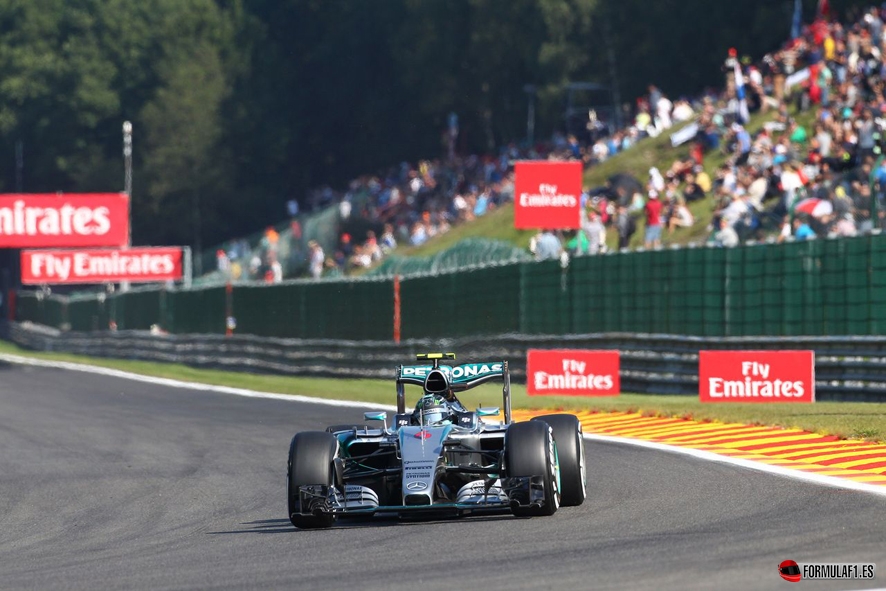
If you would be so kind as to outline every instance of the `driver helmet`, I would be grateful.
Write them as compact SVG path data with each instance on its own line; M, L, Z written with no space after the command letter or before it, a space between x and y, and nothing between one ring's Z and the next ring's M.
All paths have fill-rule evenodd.
M446 400L442 395L436 394L430 394L422 397L418 402L416 406L414 415L417 423L419 422L424 425L432 425L451 424L450 418L452 413Z

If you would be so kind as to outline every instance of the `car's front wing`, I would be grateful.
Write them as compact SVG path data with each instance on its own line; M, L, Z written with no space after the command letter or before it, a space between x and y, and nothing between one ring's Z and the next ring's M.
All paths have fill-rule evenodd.
M468 502L437 502L432 504L408 505L380 505L365 498L355 499L355 494L341 494L336 488L325 485L304 485L299 488L301 515L371 515L377 513L456 513L524 507L541 506L545 503L544 477L514 477L501 479L501 495L491 495L481 499Z

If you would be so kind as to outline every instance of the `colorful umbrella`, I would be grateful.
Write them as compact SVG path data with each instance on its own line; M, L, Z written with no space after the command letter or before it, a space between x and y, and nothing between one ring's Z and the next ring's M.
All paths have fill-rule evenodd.
M794 209L794 214L804 213L817 218L833 213L833 205L831 201L817 198L808 198L798 202Z

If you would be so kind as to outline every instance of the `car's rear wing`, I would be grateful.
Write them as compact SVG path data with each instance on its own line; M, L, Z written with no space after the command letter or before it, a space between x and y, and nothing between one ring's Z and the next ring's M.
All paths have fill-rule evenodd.
M505 417L505 423L511 423L510 381L508 365L508 361L497 361L478 363L469 363L453 366L439 364L439 359L455 359L453 354L431 354L427 356L419 356L419 360L433 360L433 365L402 365L397 367L397 399L398 413L405 414L405 401L404 384L410 384L424 387L427 376L432 370L436 369L444 373L448 378L453 391L460 392L491 381L503 380L503 410ZM430 355L441 355L434 358Z

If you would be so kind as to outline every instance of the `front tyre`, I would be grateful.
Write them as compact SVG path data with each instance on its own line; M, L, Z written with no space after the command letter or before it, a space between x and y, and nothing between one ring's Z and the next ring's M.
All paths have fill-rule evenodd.
M507 477L541 477L544 490L544 499L541 506L511 504L512 511L515 516L547 516L555 513L560 503L560 479L556 445L551 428L545 422L534 422L512 423L506 433L504 449L504 460Z
M334 521L334 516L330 514L302 514L298 487L306 485L321 485L332 486L334 473L333 462L336 454L338 443L334 435L324 432L301 432L294 436L290 444L287 475L287 486L288 508L291 522L295 527L303 529L330 527Z
M561 487L561 501L563 506L577 506L582 504L586 497L587 484L583 436L581 422L572 414L556 414L536 417L531 420L547 423L551 427L557 446L557 450L560 467Z

